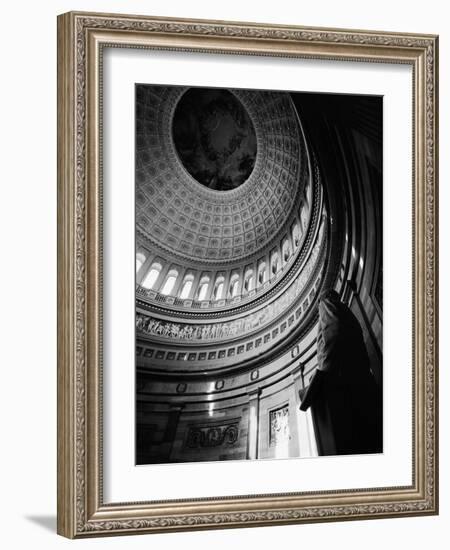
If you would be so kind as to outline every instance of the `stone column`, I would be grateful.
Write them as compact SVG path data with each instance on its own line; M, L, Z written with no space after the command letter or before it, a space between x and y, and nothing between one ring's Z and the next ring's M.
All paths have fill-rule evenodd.
M201 272L196 271L192 270L194 277L190 293L188 299L194 300L197 298L195 298L198 288L199 283L201 276Z
M149 270L154 261L155 255L156 254L150 253L142 265L139 271L136 275L136 284L140 285L145 276Z
M181 285L183 282L187 269L182 267L178 268L180 269L176 268L179 274L171 293L171 296L176 297L178 297Z
M176 442L176 435L180 416L184 407L184 404L178 404L176 405L171 405L170 408L169 417L164 436L163 441L169 445L169 449L168 456L169 460L171 460L175 442Z
M212 272L208 274L209 278L209 283L206 295L203 301L209 301L211 300L216 278L216 274Z
M257 459L259 454L258 450L259 444L259 398L261 390L258 388L248 393L249 403L248 431L247 440L247 459Z
M164 283L168 273L171 266L168 262L167 264L163 266L160 273L151 290L153 290L156 292L160 292L161 289Z
M238 289L237 293L235 297L239 297L242 296L244 283L243 279L245 274L244 269L242 268L240 269L239 270Z
M382 352L380 348L379 343L373 331L372 326L367 314L358 291L356 283L354 280L347 280L347 285L345 298L349 308L353 300L354 299L360 312L362 319L364 322L363 332L365 327L365 329L370 338L375 350L377 354L381 359L382 355ZM372 309L376 312L376 307Z

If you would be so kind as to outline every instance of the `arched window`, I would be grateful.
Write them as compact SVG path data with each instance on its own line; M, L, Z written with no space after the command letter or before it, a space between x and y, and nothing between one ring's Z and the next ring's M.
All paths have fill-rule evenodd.
M229 292L230 297L235 297L238 295L239 281L239 276L240 275L237 274L233 275L230 281Z
M308 213L308 208L306 204L303 204L300 211L300 218L302 230L304 232L306 229Z
M178 271L174 269L174 270L169 271L164 284L161 290L161 293L165 295L170 295L172 292L178 277Z
M185 276L181 289L180 295L179 296L181 299L185 299L189 298L190 293L192 289L194 278L193 274L189 274Z
M224 289L224 278L223 276L219 276L216 280L213 292L213 299L216 300L220 300L222 297Z
M291 255L291 250L289 241L286 237L283 242L282 249L282 251L283 261L286 262L288 261Z
M300 240L301 236L299 227L298 223L293 224L292 235L294 246L296 249L300 244Z
M311 183L309 183L307 188L306 195L307 206L309 210L309 205L311 204L312 200L312 187Z
M245 273L244 278L244 292L247 293L254 289L254 280L253 271L252 269L248 269Z
M201 278L197 292L197 299L200 301L205 300L207 295L210 279L208 276L205 276Z
M148 289L152 289L154 286L160 274L162 267L162 265L158 263L153 263L150 269L143 280L141 284L144 288Z
M272 275L276 275L278 273L279 269L279 262L278 253L276 252L275 251L272 255L271 260L271 271Z
M145 262L146 258L145 254L143 252L139 252L136 256L136 273L138 273L142 266Z
M265 262L261 262L258 269L258 283L259 285L263 285L266 281L266 264Z

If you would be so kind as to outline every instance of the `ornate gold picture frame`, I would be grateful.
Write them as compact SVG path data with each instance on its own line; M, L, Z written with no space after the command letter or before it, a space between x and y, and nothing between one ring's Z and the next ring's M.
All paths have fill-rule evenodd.
M438 37L429 35L267 25L262 24L71 12L58 16L58 533L69 538L214 528L222 528L438 514L438 274L438 173ZM209 497L155 499L150 486L145 501L107 502L104 498L104 436L103 291L104 266L103 185L103 56L106 48L193 53L204 56L215 55L267 57L275 61L283 59L327 60L338 65L345 62L404 65L412 68L412 179L409 199L412 203L412 337L409 360L412 365L412 430L411 483L406 485L330 489L311 491L263 492ZM130 357L130 377L134 368Z

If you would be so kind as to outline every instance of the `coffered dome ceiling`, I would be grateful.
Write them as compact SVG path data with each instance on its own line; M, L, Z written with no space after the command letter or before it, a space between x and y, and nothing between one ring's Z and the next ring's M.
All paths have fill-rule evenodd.
M255 255L272 241L286 226L304 188L308 171L305 147L296 111L289 95L285 93L245 90L213 91L161 86L139 86L137 96L136 191L136 222L138 239L155 250L202 266L227 264ZM188 114L194 110L200 111L190 119Z

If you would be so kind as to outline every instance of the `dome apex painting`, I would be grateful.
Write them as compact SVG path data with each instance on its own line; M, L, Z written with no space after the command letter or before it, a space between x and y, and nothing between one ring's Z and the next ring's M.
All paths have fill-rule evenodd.
M176 149L185 168L198 182L213 190L225 191L237 188L247 180L255 165L257 146L254 126L247 112L236 96L227 90L206 88L191 88L185 92L177 104L173 121L173 136Z

